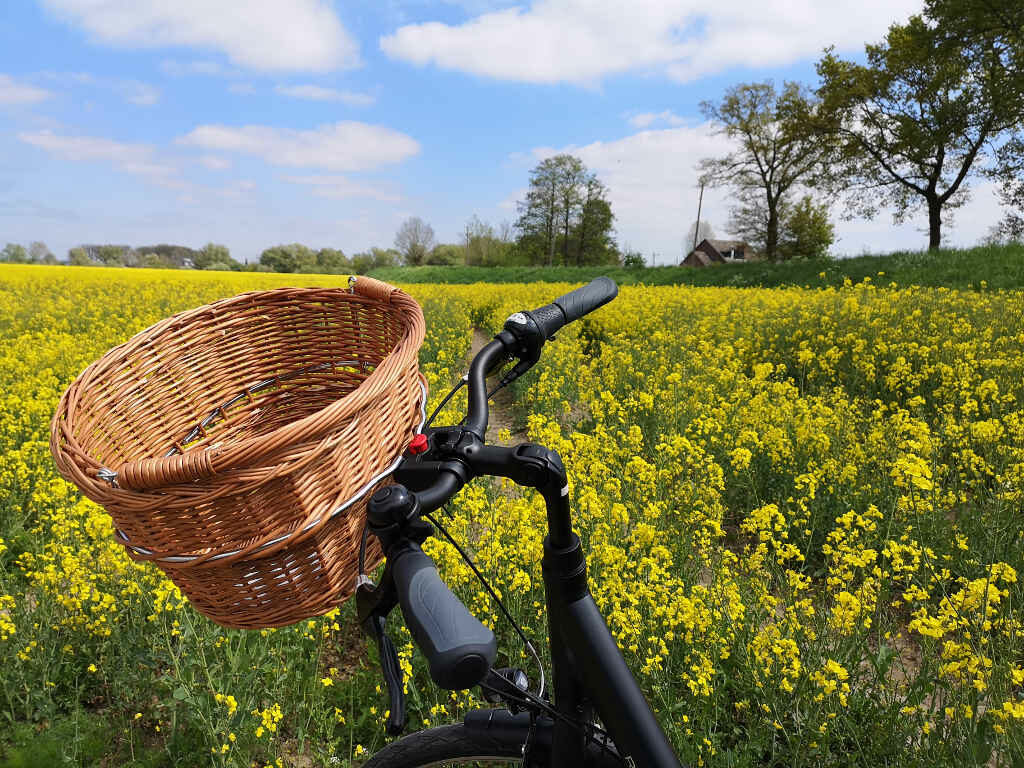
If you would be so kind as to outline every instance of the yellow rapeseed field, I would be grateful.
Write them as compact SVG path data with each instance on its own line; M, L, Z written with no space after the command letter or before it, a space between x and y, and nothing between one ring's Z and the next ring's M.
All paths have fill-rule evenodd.
M624 288L617 301L559 334L534 372L516 385L515 431L499 438L541 442L559 451L568 467L576 525L585 542L595 598L683 760L698 766L943 765L1024 765L1024 639L1020 612L1024 557L1024 293L885 287L867 282L835 289ZM49 419L64 388L90 362L137 331L177 311L247 290L290 284L344 285L341 277L4 266L0 273L0 763L156 766L353 765L382 744L385 703L375 662L353 624L351 605L283 630L225 631L195 613L158 569L132 562L114 540L107 516L57 476L48 449ZM477 480L452 503L450 531L469 545L479 565L540 645L546 639L540 569L543 504L528 491ZM540 284L406 287L424 306L428 328L421 361L435 403L463 371L474 328L493 334L512 311L545 303L571 286ZM479 701L435 689L397 616L391 623L407 677L412 727L449 722ZM484 590L452 548L434 539L429 547L443 574L476 614L499 630L503 663L531 668ZM458 397L437 422L457 417Z

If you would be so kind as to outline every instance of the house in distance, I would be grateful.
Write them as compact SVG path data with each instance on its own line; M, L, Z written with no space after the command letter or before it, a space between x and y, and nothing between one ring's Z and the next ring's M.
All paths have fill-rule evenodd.
M703 239L685 258L682 262L683 266L703 267L726 263L744 263L758 260L758 256L751 246L742 241L710 239Z

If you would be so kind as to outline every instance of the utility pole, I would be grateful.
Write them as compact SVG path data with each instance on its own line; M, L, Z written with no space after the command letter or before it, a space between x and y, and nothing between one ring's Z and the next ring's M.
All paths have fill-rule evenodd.
M700 184L700 191L697 216L695 227L693 250L696 250L700 229L702 201L704 185L703 179Z

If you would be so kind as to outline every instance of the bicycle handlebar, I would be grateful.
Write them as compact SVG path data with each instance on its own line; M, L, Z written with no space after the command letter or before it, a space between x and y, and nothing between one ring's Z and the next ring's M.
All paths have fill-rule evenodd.
M493 633L479 622L442 581L433 563L415 541L406 538L385 548L402 611L413 638L428 660L431 676L438 685L451 690L462 690L477 684L483 679L496 657L496 643ZM531 312L519 312L510 317L502 331L474 357L466 378L468 388L467 413L461 428L449 429L459 435L468 432L482 445L489 418L487 398L486 376L504 359L519 359L510 378L517 376L538 361L542 345L564 326L612 300L619 293L616 284L608 278L601 277ZM458 460L435 462L438 474L428 486L416 488L414 500L406 489L394 498L409 506L408 514L431 512L446 504L472 475Z
M602 276L579 288L558 298L552 303L536 309L529 313L540 329L545 339L549 339L565 325L578 319L614 299L618 293L618 286L610 278Z
M402 612L407 626L415 641L427 658L432 679L440 686L449 690L464 690L476 685L484 678L496 658L497 648L493 632L482 624L449 589L441 579L433 562L414 541L393 548L389 558Z

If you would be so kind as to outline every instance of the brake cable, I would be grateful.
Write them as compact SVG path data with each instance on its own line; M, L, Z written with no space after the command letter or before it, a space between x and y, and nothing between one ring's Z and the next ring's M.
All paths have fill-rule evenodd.
M479 570L470 556L455 540L444 526L430 513L422 513L422 516L438 528L451 545L455 548L497 604L507 620L511 624L526 648L533 657L537 665L539 673L539 684L537 696L543 697L545 686L545 677L543 665L535 648L521 627L512 616L503 602ZM445 505L442 510L450 517L450 513Z

